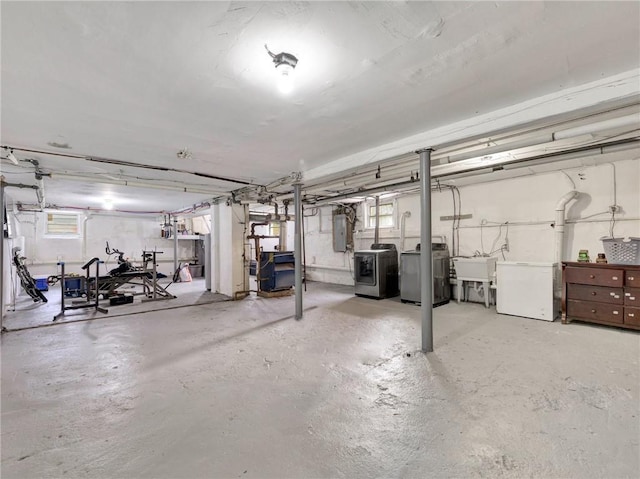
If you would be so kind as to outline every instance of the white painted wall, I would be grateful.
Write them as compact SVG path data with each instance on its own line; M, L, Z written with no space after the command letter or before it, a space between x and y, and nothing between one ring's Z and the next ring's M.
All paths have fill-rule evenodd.
M16 234L17 238L23 238L24 244L22 254L27 258L26 262L32 275L51 275L57 272L57 261L64 261L68 272L81 273L81 265L94 256L106 262L105 269L116 267L116 256L108 257L105 251L106 241L109 241L110 246L124 252L134 263L140 262L143 250L155 250L164 252L158 256L160 272L169 275L173 274L173 239L163 239L160 235L160 219L151 217L92 214L86 222L81 221L81 231L77 238L53 238L45 236L46 218L45 213L29 212L17 212L15 216ZM195 255L194 240L178 240L178 261L189 261ZM86 251L83 250L83 243L86 234Z
M538 174L493 182L460 187L463 214L473 214L471 219L461 221L459 232L459 255L472 257L476 252L489 253L495 240L496 249L503 244L507 229L503 225L501 235L497 223L508 222L509 252L503 253L506 260L550 262L554 260L554 233L555 207L560 197L575 188L580 194L577 200L568 204L566 214L568 222L565 228L565 253L562 260L576 260L580 249L588 249L593 261L599 252L604 252L600 238L609 235L610 219L607 208L614 203L614 175L615 170L617 204L623 208L614 227L615 237L640 237L640 159L630 159L613 163ZM314 209L307 208L305 222L307 257L307 277L312 280L345 284L353 284L351 253L337 253L333 252L330 220L331 206ZM414 249L420 234L420 201L418 193L397 197L397 228L380 230L380 242L394 243L400 250L400 214L407 210L412 214L406 221L406 249ZM448 188L432 194L432 235L444 235L452 251L452 221L440 221L440 216L453 215L452 194ZM374 232L363 228L363 211L359 206L355 250L368 249L373 242ZM502 260L502 254L493 254Z

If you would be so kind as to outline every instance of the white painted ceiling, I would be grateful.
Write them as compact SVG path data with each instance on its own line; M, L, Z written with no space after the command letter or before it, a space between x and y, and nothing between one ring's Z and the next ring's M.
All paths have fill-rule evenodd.
M296 171L305 171L379 145L554 92L640 67L640 2L17 2L1 1L1 142L12 147L151 165L265 184ZM18 160L33 158L53 177L43 179L48 204L98 208L104 196L113 198L118 208L157 211L184 207L243 186L188 174L136 168L15 150ZM282 96L276 88L276 70L263 45L275 52L286 51L298 57L293 94ZM9 182L34 183L31 165L21 162L22 170L2 160L2 173ZM35 202L33 191L10 188L6 193L15 200ZM168 190L112 185L124 181L173 186ZM90 177L89 181L65 181L64 174ZM193 157L179 160L176 152L187 147ZM182 186L198 190L191 193L174 191Z

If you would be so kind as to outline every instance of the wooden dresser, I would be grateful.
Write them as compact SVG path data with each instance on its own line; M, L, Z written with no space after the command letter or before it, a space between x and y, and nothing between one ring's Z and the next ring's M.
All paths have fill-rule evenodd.
M626 265L568 262L562 262L562 323L569 323L573 320L640 330L640 265Z

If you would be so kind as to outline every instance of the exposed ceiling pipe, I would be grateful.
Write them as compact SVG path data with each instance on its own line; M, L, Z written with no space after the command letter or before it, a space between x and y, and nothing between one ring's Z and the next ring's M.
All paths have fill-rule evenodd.
M419 182L415 180L413 181L410 180L396 183L391 185L387 185L382 187L377 187L366 189L362 189L344 194L340 194L331 196L326 196L319 199L310 199L306 201L306 203L319 206L320 205L334 202L338 200L359 197L363 197L377 193L389 192L390 190L401 189L410 186L419 188Z
M511 133L507 136L494 135L457 148L453 147L438 148L432 155L432 167L470 160L486 161L489 155L506 155L510 153L516 154L515 150L547 145L551 148L556 148L557 142L584 137L585 142L593 140L593 133L604 132L627 127L640 130L640 114L637 110L639 105L635 104L613 111L618 114L633 111L633 113L571 128L557 129L563 125L580 123L590 117L555 124L550 126L517 133ZM388 176L397 178L417 170L418 158L414 153L409 153L384 161L371 161L355 170L351 174L343 172L339 178L332 174L321 182L317 180L305 187L305 194L359 185L362 179L367 179L375 175L378 165L382 165L383 171ZM597 115L604 116L610 115L612 111ZM451 165L452 173L454 168L462 168L457 165ZM567 149L573 148L577 145L566 145ZM501 162L499 157L496 161L496 165Z
M209 208L211 207L211 202L207 201L192 205L189 207L182 208L178 210L170 211L168 215L182 215L186 217L195 216L194 213L202 209ZM215 197L212 201L216 201Z
M478 151L456 156L440 157L440 164L432 164L432 170L436 176L445 174L449 174L464 170L469 170L518 161L525 161L529 158L518 158L518 155L525 155L524 151L520 153L509 150L511 154L507 156L504 150L505 145L483 149L483 156L478 156ZM326 184L304 188L305 194L312 194L318 192L344 189L346 187L357 187L370 182L376 171L373 167L367 171L351 175L341 180L334 181ZM412 174L418 170L418 159L416 155L413 160L405 160L405 163L387 167L382 167L383 176L396 181L401 178ZM509 147L515 149L526 148L537 145L536 141L543 138L539 136L534 140L520 142L516 144L510 143ZM476 168L469 168L469 164L473 164L473 160L477 160L478 164ZM552 132L546 137L549 143L553 142ZM630 115L625 118L625 122L636 116ZM459 164L460 161L467 161L467 165ZM494 159L486 157L490 155L497 155ZM582 137L583 132L576 130ZM561 154L554 152L547 155ZM434 152L434 159L439 158ZM545 155L536 155L537 158ZM586 145L592 147L594 145ZM497 156L502 154L505 156Z
M183 173L225 182L251 186L263 186L252 182L243 180L204 173L167 167L157 166L107 158L95 157L60 153L41 150L13 147L1 144L0 148L11 149L11 150L35 153L39 154L57 156L80 159L87 161L110 164L115 165L136 168L148 169L160 171Z
M550 153L527 158L516 159L497 165L488 166L484 165L479 165L475 168L468 168L462 173L469 173L480 170L493 171L497 168L502 169L513 169L522 167L539 165L549 163L553 161L559 161L582 158L588 156L599 155L623 151L640 148L640 137L630 139L604 145L596 145L576 148L555 153ZM461 173L438 173L438 167L434 167L434 176L440 178L455 177Z
M124 180L109 179L93 176L72 175L61 173L51 173L50 175L52 179L86 182L89 181L95 183L108 184L131 187L177 191L186 193L207 194L219 194L226 193L226 191L217 191L212 189L208 189L176 186L172 185L165 185Z
M561 287L561 282L560 273L562 269L562 263L564 255L564 237L565 213L566 205L572 200L578 196L578 191L572 190L561 197L556 206L555 211L555 221L554 225L555 245L556 284L555 293L556 297L560 297Z
M367 163L351 170L344 171L326 176L321 179L316 179L305 182L306 189L324 186L329 183L335 183L339 184L340 182L353 177L368 176L375 176L378 164L386 172L398 168L404 168L408 162L416 159L417 157L414 152L407 153L382 160L377 160L373 158ZM373 164L377 166L371 170Z
M535 157L517 160L498 166L487 167L483 165L479 165L474 168L469 168L456 173L437 173L441 169L440 165L432 167L432 178L441 181L493 173L497 169L515 169L549 163L553 161L562 161L596 155L612 153L640 148L640 139L630 139L619 142L600 146L578 148L569 152L563 152L551 153ZM396 190L405 192L420 185L415 181L408 180L382 186L372 186L368 188L360 188L353 191L334 195L319 195L317 199L306 199L307 203L320 206L338 200L361 197L370 194ZM290 195L280 195L278 199L285 199Z
M558 140L575 137L583 135L625 127L633 127L636 129L640 129L640 112L628 115L597 122L557 131L558 132L553 133L553 139Z
M343 189L347 187L357 187L369 182L376 180L376 171L371 170L367 171L346 176L342 179L319 185L309 187L305 185L304 190L304 194L312 194L315 192L326 191ZM393 180L397 181L400 178L410 176L412 173L418 176L419 165L417 155L413 161L406 159L404 163L391 166L381 166L380 177L389 180Z
M608 109L599 111L583 112L582 116L569 118L564 115L559 115L549 118L543 122L538 121L514 127L505 128L486 134L479 135L471 138L438 145L437 158L480 151L488 145L506 145L537 137L546 137L553 132L596 122L600 119L605 120L638 113L640 106L640 95L635 95L621 102L610 105Z
M50 176L50 174L45 173L41 170L39 165L39 161L35 159L27 159L23 161L33 164L37 188L36 191L36 195L37 199L40 209L44 209L46 205L45 198L45 194L43 176Z
M87 228L87 224L88 220L92 219L92 215L88 212L86 212L83 219L82 224L82 230L83 234L82 243L82 257L83 261L86 261L87 257L87 235L88 237Z
M402 213L401 217L400 238L400 251L403 252L405 251L405 242L406 230L405 232L406 226L406 218L410 217L411 216L411 212L410 211L406 211Z
M42 177L37 178L36 182L37 184L36 194L39 206L42 209L44 209L46 205L45 198L44 182L42 178Z
M376 211L375 222L374 243L377 244L379 243L379 213L380 199L379 195L375 195L375 209Z
M631 138L603 145L595 145L575 148L561 152L556 152L524 158L513 157L496 164L486 164L482 162L477 164L441 165L432 165L431 170L433 179L447 179L471 176L475 174L490 173L498 169L511 169L536 164L540 164L567 159L576 158L592 155L610 153L640 147L640 138ZM397 181L410 175L414 168L408 168L402 176L392 178L388 181ZM367 188L367 184L355 184L351 187L357 192L357 188ZM370 187L384 187L380 184L372 185L371 179L367 182ZM305 194L312 194L312 192L305 189ZM317 189L319 194L324 190ZM401 169L397 174L402 175Z

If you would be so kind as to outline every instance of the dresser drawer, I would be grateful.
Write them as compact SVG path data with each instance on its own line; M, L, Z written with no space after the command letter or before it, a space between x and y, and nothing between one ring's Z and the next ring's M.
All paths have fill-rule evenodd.
M625 274L625 285L628 287L635 287L640 288L640 271L635 270L637 271L626 271Z
M603 269L584 267L566 267L564 272L565 274L565 283L575 283L605 286L622 287L625 279L624 270L601 268ZM633 273L629 274L633 277Z
M623 324L624 319L624 312L622 306L612 304L577 300L568 300L566 313L568 317L579 319L604 321L606 322Z
M628 307L624 307L624 323L637 326L640 326L640 308Z
M640 307L640 288L624 288L624 304L628 306L635 306Z
M578 284L569 283L567 286L567 299L581 300L602 302L616 304L623 304L626 299L623 294L623 288L617 288L597 286Z

